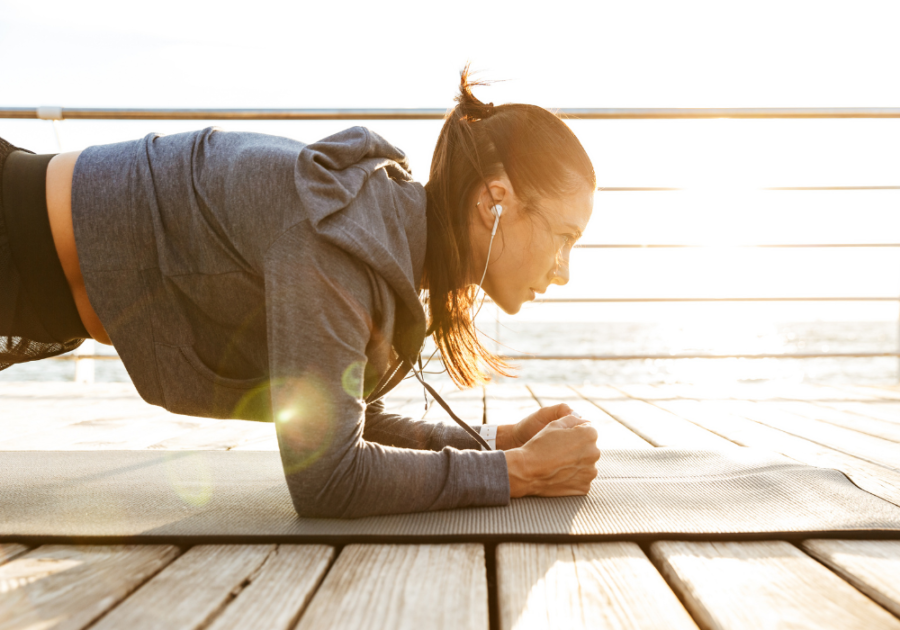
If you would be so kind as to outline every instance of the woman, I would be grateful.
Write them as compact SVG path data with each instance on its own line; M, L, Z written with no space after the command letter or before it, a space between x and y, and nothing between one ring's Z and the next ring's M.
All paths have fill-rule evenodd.
M464 69L457 103L440 132L427 185L413 182L405 155L373 132L357 126L310 145L285 138L211 129L100 146L54 156L38 156L0 144L2 219L0 253L0 367L69 351L87 337L115 346L143 399L174 412L201 416L275 421L285 474L297 512L303 516L346 517L508 503L510 497L585 494L596 474L597 432L564 405L546 408L514 425L496 428L496 450L483 450L486 441L474 430L387 414L382 397L413 369L427 334L431 334L455 383L466 388L485 381L481 361L502 372L507 367L476 338L472 310L478 285L508 314L552 285L567 283L569 252L590 218L595 182L592 164L574 134L558 117L536 106L483 104L474 97Z

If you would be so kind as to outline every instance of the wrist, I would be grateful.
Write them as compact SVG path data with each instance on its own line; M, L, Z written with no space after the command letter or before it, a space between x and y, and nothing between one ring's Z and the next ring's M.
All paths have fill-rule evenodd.
M519 447L515 442L513 434L514 425L497 425L496 444L497 450L501 450L505 451Z
M510 497L515 498L522 497L530 494L530 481L526 471L525 453L521 449L516 448L504 451L507 463L510 491Z

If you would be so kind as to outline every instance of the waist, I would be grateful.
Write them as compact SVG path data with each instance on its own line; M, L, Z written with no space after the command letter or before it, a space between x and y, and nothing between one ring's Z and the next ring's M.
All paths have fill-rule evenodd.
M13 151L5 160L2 173L3 211L13 259L22 278L23 288L49 338L38 341L66 342L74 339L90 337L83 325L56 250L48 216L46 182L47 167L54 155L35 155L22 151Z

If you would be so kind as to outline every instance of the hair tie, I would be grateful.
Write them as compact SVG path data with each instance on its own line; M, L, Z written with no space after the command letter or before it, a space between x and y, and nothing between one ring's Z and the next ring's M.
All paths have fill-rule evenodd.
M491 102L487 104L486 105L487 112L485 117L490 117L494 115L494 104Z

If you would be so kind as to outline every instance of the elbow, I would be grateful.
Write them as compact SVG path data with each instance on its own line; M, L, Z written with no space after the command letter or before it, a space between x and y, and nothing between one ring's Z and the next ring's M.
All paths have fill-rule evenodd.
M352 493L344 491L343 486L327 483L323 484L317 483L311 475L296 474L288 477L287 482L292 502L296 513L303 518L353 518L361 515L353 513L353 500Z
M331 506L325 503L312 503L299 501L294 497L293 504L297 515L302 518L320 519L339 518L345 517Z
M334 493L305 491L296 487L298 484L289 484L290 494L295 511L301 518L348 518L347 510L343 506L340 497L333 496Z

